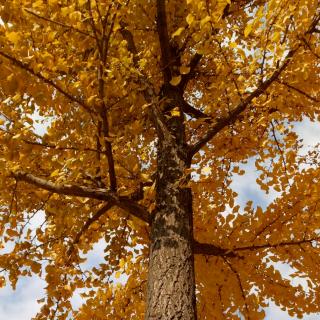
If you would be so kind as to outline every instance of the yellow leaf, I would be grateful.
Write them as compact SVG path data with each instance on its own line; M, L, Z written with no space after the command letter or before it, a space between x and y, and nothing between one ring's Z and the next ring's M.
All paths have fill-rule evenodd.
M263 211L261 207L259 206L257 206L256 213L256 215L262 215L263 213Z
M181 27L179 28L173 33L171 37L173 38L182 35L180 34L184 31L184 27Z
M277 32L275 32L272 38L273 43L274 42L278 42L280 39L281 35L279 31Z
M118 279L119 279L121 275L121 271L120 273L119 271L115 273L115 278Z
M188 74L190 71L190 67L185 66L181 66L179 69L181 74Z
M37 0L39 1L35 1L32 5L33 8L39 8L43 6L43 1L41 0Z
M52 42L54 40L57 33L58 32L53 31L49 33L48 34L47 36L48 42Z
M50 177L54 177L58 175L59 175L60 170L58 169L54 170L51 174Z
M209 16L207 16L201 20L200 25L201 28L207 23L210 21L211 21L211 17Z
M170 80L170 84L173 86L175 86L179 85L180 81L181 83L181 77L180 75L178 76L172 77L171 82Z
M71 13L70 14L69 16L70 18L73 23L77 23L76 22L81 20L81 12L79 11L75 11Z
M94 230L98 230L100 228L100 224L96 221L92 223L90 227L90 228Z
M41 264L33 261L31 264L31 270L35 273L39 273L41 270Z
M14 135L12 138L12 140L16 140L20 138L21 136L20 132L19 134Z
M94 96L90 96L87 100L87 103L90 104L94 102L97 97L97 95L92 95Z
M66 291L72 291L72 289L70 285L65 285L64 288Z
M171 112L171 116L175 117L179 117L181 114L179 110L175 108L176 109L171 110L170 114Z
M146 182L151 181L150 178L150 176L146 174L143 173L139 176L141 176L142 180Z
M125 266L125 262L124 259L121 259L119 263L120 268L123 268Z
M244 31L244 36L247 37L248 37L252 30L253 26L252 22L251 24L250 22L246 27Z
M6 230L6 233L9 235L7 236L14 237L19 235L19 233L15 230L11 229L7 229L9 230Z
M211 172L211 168L209 167L204 167L203 169L202 167L201 174L206 175L210 174Z
M20 34L18 32L14 32L14 31L12 32L6 32L6 35L7 39L15 45L17 45L19 42L21 38Z
M194 20L194 16L192 14L188 14L187 18L186 16L186 20L189 26L190 25L192 24Z
M61 14L64 16L66 16L72 12L73 10L72 6L68 7L65 7L61 9Z
M20 170L20 165L18 165L20 164L16 165L10 168L13 173L14 173Z
M264 6L261 6L257 12L256 14L256 18L262 18L263 16Z
M237 43L233 42L230 42L229 45L230 48L236 48L237 47Z

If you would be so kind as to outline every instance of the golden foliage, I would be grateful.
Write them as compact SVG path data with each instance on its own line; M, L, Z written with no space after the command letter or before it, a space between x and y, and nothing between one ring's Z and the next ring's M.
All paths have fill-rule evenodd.
M264 309L271 300L292 314L302 317L304 313L318 312L320 295L319 244L320 215L318 206L320 182L319 153L317 147L304 156L300 151L303 145L289 124L304 119L319 120L319 54L319 8L316 0L208 0L167 0L168 36L179 58L163 66L156 22L156 1L92 0L0 0L0 136L1 148L0 165L1 247L11 245L13 250L0 256L1 286L7 278L14 288L19 277L34 274L44 277L47 283L46 295L36 319L95 319L143 319L146 281L149 233L148 216L155 208L156 135L149 111L155 103L161 112L163 83L167 82L181 93L180 102L164 117L180 117L183 110L194 165L189 173L199 177L190 182L194 197L194 234L197 241L211 245L206 249L200 245L195 259L199 319L239 319L241 313L246 319L264 319ZM278 198L264 210L249 203L241 209L231 182L245 172L239 167L253 158L259 175L257 182L263 191L278 191ZM105 263L83 270L87 254L99 240L105 242ZM294 276L308 278L308 289L294 285L274 267L279 262L288 264L296 271ZM79 310L72 310L70 298L80 291L84 302ZM32 221L44 211L44 222L38 226ZM124 284L116 283L124 277L128 277ZM166 80L164 75L170 68L170 77Z

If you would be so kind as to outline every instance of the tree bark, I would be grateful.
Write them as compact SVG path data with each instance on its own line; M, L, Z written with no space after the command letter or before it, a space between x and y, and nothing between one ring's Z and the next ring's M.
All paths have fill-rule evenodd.
M147 300L146 320L166 320L171 319L196 320L195 288L194 265L192 242L193 237L192 216L192 196L191 189L186 187L189 177L185 173L190 166L186 150L183 117L173 117L168 121L167 126L171 136L171 140L165 137L158 142L158 166L156 192L156 212L152 220Z

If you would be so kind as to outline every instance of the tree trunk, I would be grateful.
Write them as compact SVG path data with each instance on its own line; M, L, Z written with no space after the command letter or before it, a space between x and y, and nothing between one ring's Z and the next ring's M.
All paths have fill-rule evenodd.
M183 120L178 116L170 119L167 125L175 142L169 139L159 139L158 148L158 165L156 193L156 212L152 223L149 267L146 320L173 320L177 319L192 320L196 318L194 263L192 245L193 234L192 229L192 196L191 189L186 187L186 183L189 177L184 174L190 166L186 152L185 138Z

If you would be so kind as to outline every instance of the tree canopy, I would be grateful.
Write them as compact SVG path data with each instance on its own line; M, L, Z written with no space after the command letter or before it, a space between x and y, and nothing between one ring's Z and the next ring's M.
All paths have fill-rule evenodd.
M319 46L320 22L319 1L312 0L0 0L0 149L0 231L2 248L11 246L12 251L0 255L1 285L9 281L14 288L19 277L36 274L45 278L47 287L37 319L130 319L143 319L145 312L149 247L158 195L159 144L182 130L186 140L185 157L191 164L170 187L192 190L193 232L197 313L200 319L263 319L265 307L272 301L291 314L302 318L305 313L320 312L320 213L319 209L320 185L319 148L315 147L306 154L300 152L303 146L291 124L304 119L319 120L320 111ZM259 175L257 183L264 192L277 191L277 198L264 209L248 201L245 207L239 206L231 182L245 173L242 165L253 159ZM105 262L84 271L83 266L87 254L98 241L105 241ZM276 263L289 264L295 271L294 277L307 278L307 287L296 285L277 270ZM80 289L84 303L79 310L73 310L69 299ZM35 227L32 223L33 217L44 214L44 223ZM114 280L126 276L127 280L121 285Z

